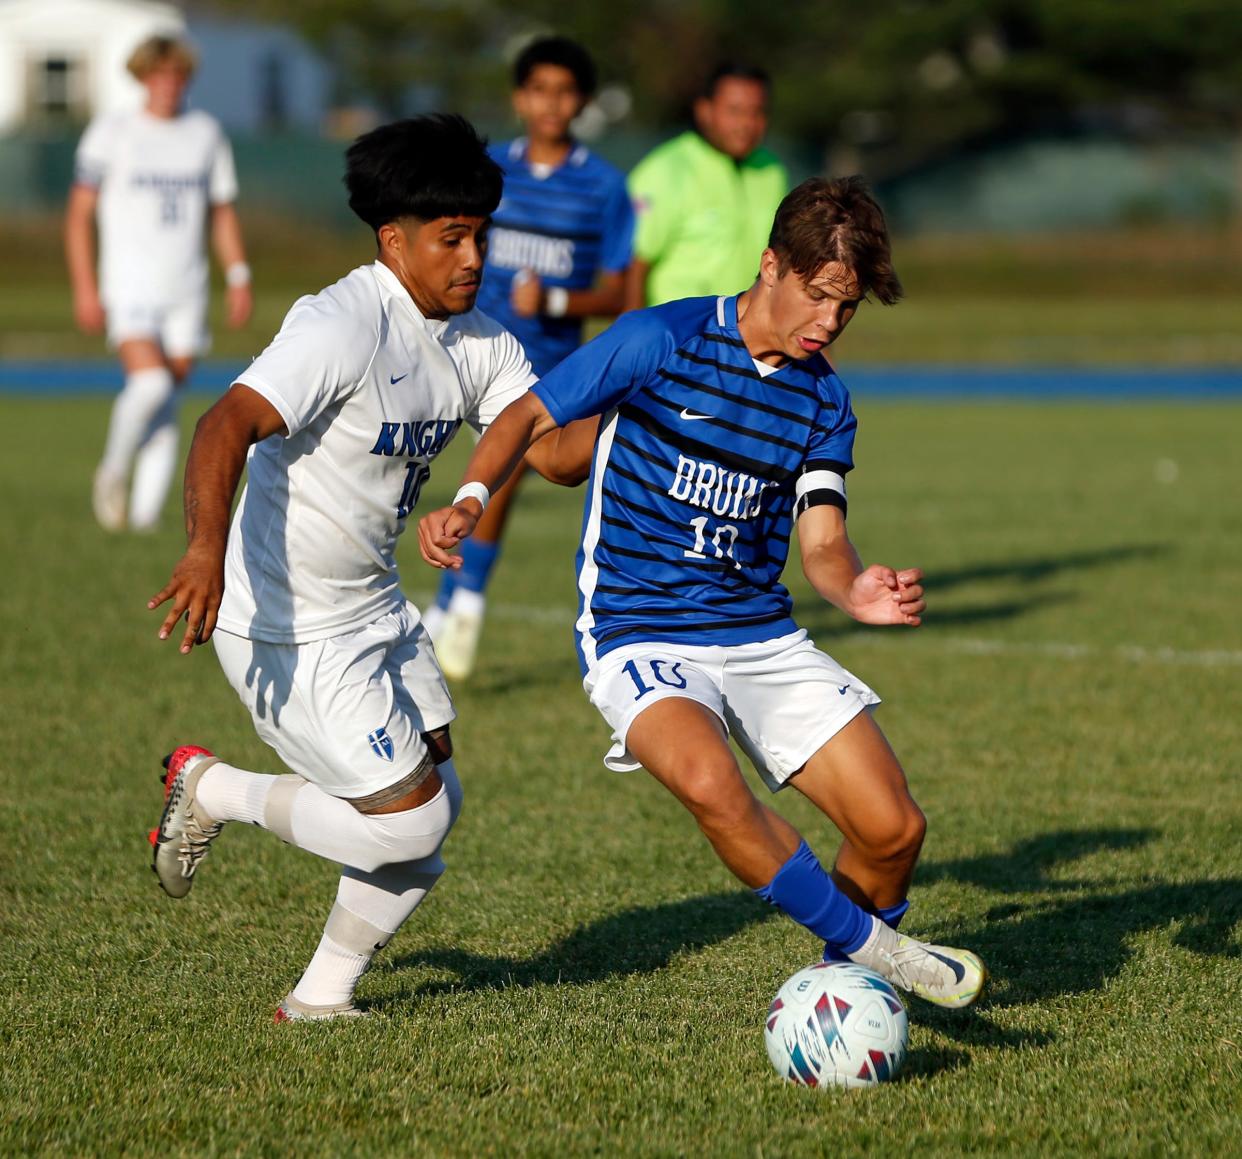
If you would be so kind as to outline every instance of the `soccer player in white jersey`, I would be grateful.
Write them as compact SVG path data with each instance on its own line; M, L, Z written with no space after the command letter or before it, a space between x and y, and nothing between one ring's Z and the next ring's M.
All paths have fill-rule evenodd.
M303 977L278 1008L277 1021L355 1015L354 986L369 963L432 888L444 868L439 849L458 813L462 795L451 757L452 703L419 614L400 592L393 550L436 456L465 422L481 431L534 381L518 340L473 307L480 283L489 217L501 197L502 174L467 121L438 115L397 122L360 137L348 150L346 180L352 210L377 232L377 260L293 305L274 341L199 421L185 471L187 550L150 608L172 601L159 636L168 639L185 616L182 654L212 638L221 666L262 736L293 773L277 777L230 766L199 746L180 746L166 759L165 808L153 836L155 872L167 894L182 898L224 822L261 825L289 843L345 866L322 939ZM556 470L560 456L581 464L592 436L588 426L582 448L558 437L535 448L531 465L556 482L580 481ZM229 508L244 467L249 481L230 527Z
M227 320L232 327L244 325L251 313L250 274L235 206L237 185L231 148L218 123L205 112L184 110L183 99L195 66L194 52L183 40L155 36L138 45L127 65L146 90L146 105L139 112L105 115L92 122L79 143L65 222L65 245L77 324L87 333L106 332L122 363L126 382L113 407L103 458L95 474L93 500L96 517L105 530L149 530L156 526L175 472L178 453L176 390L207 346L206 316L208 275L202 244L208 230L227 282ZM96 215L98 219L99 273L96 278L94 247Z
M820 596L863 624L918 626L926 606L920 570L862 563L846 532L845 476L852 467L856 422L846 389L822 354L869 294L889 305L901 297L882 213L859 178L806 181L781 202L753 287L738 295L686 299L632 313L559 365L503 414L479 443L465 476L480 497L501 483L533 439L590 414L603 415L591 469L579 567L578 645L590 697L612 727L615 743L604 763L618 771L644 767L687 808L722 860L738 878L823 940L826 958L858 961L933 1003L958 1008L976 1000L987 975L971 952L921 942L897 932L926 826L901 767L869 711L880 700L868 686L815 647L791 619L792 600L780 581L795 521L804 573ZM829 874L795 828L752 794L726 741L731 731L772 790L790 784L823 811L845 837ZM449 550L474 529L481 504L463 491L454 506L430 514L420 522L420 547L435 567L456 566Z

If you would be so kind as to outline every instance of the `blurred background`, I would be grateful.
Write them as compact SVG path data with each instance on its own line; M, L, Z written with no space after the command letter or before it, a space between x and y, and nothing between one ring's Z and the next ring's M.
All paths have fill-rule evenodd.
M134 43L154 31L184 28L202 55L190 102L218 117L233 141L241 185L239 204L255 274L256 317L241 334L214 324L216 358L237 361L262 349L294 297L316 289L370 256L368 232L350 217L340 185L343 147L353 136L386 119L433 110L461 111L497 140L516 131L509 103L509 63L528 37L551 30L579 38L599 61L602 88L577 125L581 138L624 170L688 121L688 105L703 77L720 58L739 57L765 65L775 78L769 143L796 180L814 173L867 175L890 215L908 300L876 326L856 324L838 350L843 363L905 368L898 381L910 387L916 363L953 367L1090 366L1167 367L1177 390L1191 380L1181 370L1242 366L1242 5L1230 0L876 0L864 6L796 0L764 5L732 0L634 0L625 4L530 0L217 0L175 5L131 0L0 0L0 361L33 383L30 365L52 357L98 357L101 373L117 378L99 341L74 332L58 234L76 141L90 116L140 100L122 65ZM999 378L960 373L948 384L958 390L985 389ZM1199 389L1220 390L1237 378L1199 374Z

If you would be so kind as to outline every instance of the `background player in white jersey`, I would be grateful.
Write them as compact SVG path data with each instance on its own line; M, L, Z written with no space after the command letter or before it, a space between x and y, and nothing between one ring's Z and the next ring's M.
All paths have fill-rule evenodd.
M791 617L792 600L780 581L796 519L803 571L818 594L863 624L918 626L925 606L921 571L862 564L846 532L845 476L852 467L856 423L846 389L821 353L841 333L867 294L889 305L901 297L882 213L858 178L804 182L780 203L755 285L737 296L686 299L630 314L566 360L506 411L481 441L465 473L470 486L498 486L532 439L586 415L603 414L591 472L579 569L578 645L590 697L613 728L615 743L605 763L619 771L643 766L687 807L719 856L738 878L824 940L826 957L849 957L938 1005L964 1006L977 999L986 978L981 962L969 951L929 945L896 933L926 826L901 767L869 711L879 699L865 684L813 646ZM830 877L796 829L752 794L727 743L730 730L773 790L790 783L825 813L845 835ZM465 497L419 524L423 556L438 567L454 566L447 550L472 531L479 513L477 499Z
M453 706L419 615L400 592L393 551L435 458L465 421L480 431L534 380L518 340L473 307L479 289L489 216L501 197L502 175L469 123L457 117L427 117L390 124L360 138L348 151L346 180L351 208L376 231L378 259L292 307L277 337L199 422L185 472L187 550L150 608L172 601L159 635L168 639L184 614L183 654L212 637L223 671L250 712L259 735L274 748L294 775L271 776L231 767L198 746L180 746L166 759L165 809L153 837L155 870L166 893L181 898L224 821L262 825L289 843L344 865L337 898L318 948L303 977L278 1008L277 1020L352 1016L355 982L442 874L440 847L459 811L461 792L451 759ZM530 462L558 482L559 437L536 448ZM229 509L244 466L249 481L230 528Z
M205 112L183 110L183 100L195 66L195 56L186 42L155 36L138 45L127 65L146 90L145 108L136 112L103 116L92 122L79 143L65 222L65 245L77 324L87 333L106 331L122 362L126 383L113 408L104 454L95 476L93 500L96 517L107 530L147 530L156 525L176 469L178 444L175 390L209 342L205 323L209 275L202 247L206 226L226 277L228 324L243 326L251 314L250 274L235 206L237 185L231 148L218 123ZM96 213L99 227L99 277L95 270L94 237ZM132 491L127 502L127 482L132 468Z

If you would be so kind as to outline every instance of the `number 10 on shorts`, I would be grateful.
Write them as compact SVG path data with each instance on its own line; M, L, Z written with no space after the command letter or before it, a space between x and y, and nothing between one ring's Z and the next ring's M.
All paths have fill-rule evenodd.
M660 684L677 689L686 689L688 681L681 673L681 663L662 659L640 661L630 660L621 669L629 676L637 690L633 700L638 700L655 689L654 684ZM639 665L645 669L652 683L647 683Z

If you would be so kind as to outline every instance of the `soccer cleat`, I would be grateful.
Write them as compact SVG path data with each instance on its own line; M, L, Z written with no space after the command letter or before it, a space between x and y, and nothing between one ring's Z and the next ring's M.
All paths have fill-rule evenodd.
M481 613L449 609L434 638L435 653L445 677L455 680L466 680L473 671L484 618Z
M97 521L104 530L111 532L119 532L125 530L127 519L127 493L125 479L102 467L95 472L93 483L92 496L93 509Z
M849 955L850 960L874 971L898 987L937 1005L952 1008L962 1008L975 1002L983 991L987 978L987 972L981 960L970 951L921 942L901 934L878 921L876 930L863 947Z
M278 1006L274 1015L274 1023L300 1021L319 1021L340 1018L350 1018L365 1017L366 1013L349 1002L327 1005L312 1005L301 1002L291 992Z
M184 897L191 889L195 872L223 826L195 808L195 790L201 775L218 761L210 751L197 746L179 746L162 762L167 773L161 777L165 787L165 804L159 824L148 836L154 848L152 866L164 891L174 898Z

